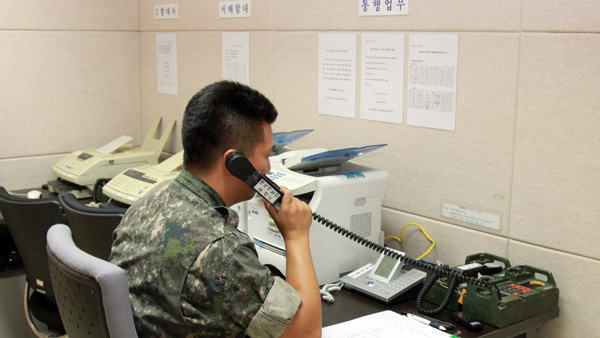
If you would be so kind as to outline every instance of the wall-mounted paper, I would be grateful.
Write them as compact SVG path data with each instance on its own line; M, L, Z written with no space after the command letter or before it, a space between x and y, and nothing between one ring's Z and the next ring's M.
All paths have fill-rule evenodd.
M356 103L356 34L334 34L324 33L319 35L319 69L318 74L319 78L318 91L318 109L320 114L333 115L338 116L355 118Z
M456 85L458 50L458 34L411 34L409 40L408 84L407 115L407 124L411 125L448 130L455 130Z
M249 85L249 32L233 33L226 32L228 33L222 33L222 51L223 79L234 81Z
M366 119L397 123L402 123L403 119L404 45L404 34L388 33L362 33L361 38L361 84L360 107L360 117Z
M156 33L157 68L157 92L165 94L178 95L177 59L177 54L176 33Z

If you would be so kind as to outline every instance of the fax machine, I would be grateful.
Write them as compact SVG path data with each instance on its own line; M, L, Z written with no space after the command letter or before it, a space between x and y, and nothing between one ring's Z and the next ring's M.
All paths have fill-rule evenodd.
M155 165L148 164L140 167L127 169L114 177L102 187L102 191L105 196L123 203L130 205L139 199L160 188L176 178L181 171L183 166L183 150L182 150L159 164Z
M316 149L286 152L270 158L271 170L267 176L277 184L286 187L292 191L294 195L308 203L313 211L346 228L376 243L381 243L381 209L388 183L388 174L384 171L358 165L348 160L364 153L380 148L385 145L378 145L361 148L352 148L330 151L326 149ZM336 233L314 220L310 230L310 242L313 261L319 284L331 283L339 280L340 274L356 269L360 266L377 259L377 253ZM285 275L286 271L285 246L282 236L265 208L261 198L255 197L247 202L247 217L241 216L240 229L246 232L255 244L261 263L275 268Z
M92 189L99 178L111 178L126 169L149 164L157 164L161 153L175 124L175 120L171 120L166 126L160 139L155 139L154 135L158 130L161 119L159 116L153 123L140 148L135 148L128 144L133 138L129 136L122 136L97 149L88 149L84 151L75 151L62 159L52 167L52 171L61 180L49 181L49 189L53 192L59 193L65 190L66 186L72 187L77 186L81 188L86 187ZM61 181L70 182L62 185Z

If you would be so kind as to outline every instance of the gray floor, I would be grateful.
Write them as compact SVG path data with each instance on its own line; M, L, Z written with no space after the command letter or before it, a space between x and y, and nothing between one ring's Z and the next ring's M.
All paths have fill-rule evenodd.
M25 280L25 274L21 271L0 272L0 337L11 338L37 338L30 329L25 318L23 303L23 296Z

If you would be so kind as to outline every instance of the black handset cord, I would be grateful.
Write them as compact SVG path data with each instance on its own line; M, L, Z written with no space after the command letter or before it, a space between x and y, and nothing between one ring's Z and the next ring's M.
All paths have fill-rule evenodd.
M411 265L421 270L433 273L431 279L424 285L417 298L417 306L420 313L432 315L436 315L442 312L447 306L450 301L455 288L460 283L465 282L469 284L484 287L496 291L499 296L500 293L496 285L487 281L463 275L460 271L446 269L442 267L416 260L400 254L395 251L378 244L336 224L313 211L312 218L326 227L360 244L379 253L398 260L403 263ZM450 285L442 303L436 308L432 310L427 310L422 307L423 300L426 294L439 277L447 277L451 280Z
M458 283L458 279L456 275L452 276L451 282L445 295L442 301L439 306L433 309L425 309L423 306L423 301L426 295L430 289L438 279L440 275L438 271L434 271L431 277L425 284L422 288L417 296L416 302L416 306L419 312L426 315L434 316L439 314L444 311L450 302L452 298L453 293Z

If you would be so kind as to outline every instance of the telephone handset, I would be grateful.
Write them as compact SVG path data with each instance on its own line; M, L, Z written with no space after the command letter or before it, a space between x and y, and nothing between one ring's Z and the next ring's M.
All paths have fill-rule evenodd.
M275 207L279 208L284 193L279 189L278 185L271 180L266 176L261 174L241 152L234 152L227 156L225 165L231 174L243 181L258 193L262 197Z
M433 315L441 313L446 307L451 298L455 286L459 283L465 282L469 284L488 288L499 297L500 291L496 285L486 280L478 279L467 274L463 270L457 269L446 269L442 267L421 261L416 260L403 255L392 249L384 247L340 226L313 211L313 219L330 229L372 250L423 271L432 273L431 279L425 283L424 287L417 297L417 305L419 312L426 314ZM243 181L256 191L257 193L275 207L279 208L283 194L277 184L264 175L257 171L248 159L241 152L233 152L227 156L225 164L227 169L236 177ZM432 310L422 308L422 302L427 292L431 286L439 277L450 277L451 285L441 305Z

